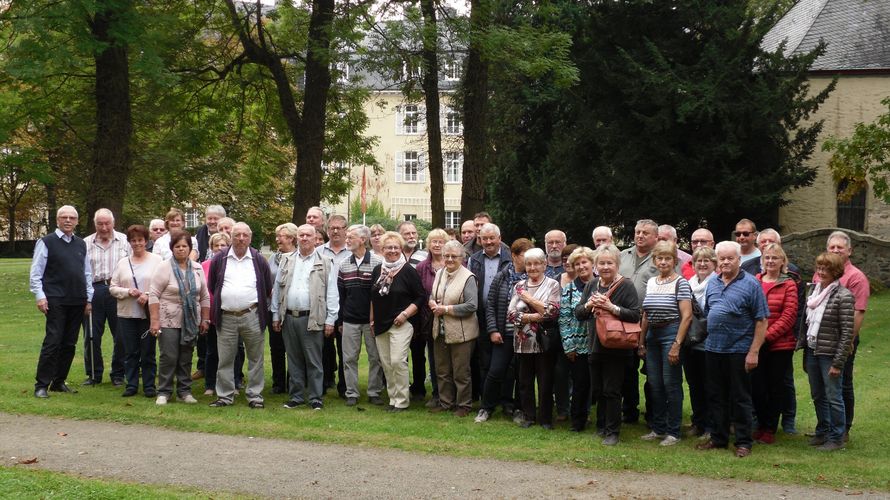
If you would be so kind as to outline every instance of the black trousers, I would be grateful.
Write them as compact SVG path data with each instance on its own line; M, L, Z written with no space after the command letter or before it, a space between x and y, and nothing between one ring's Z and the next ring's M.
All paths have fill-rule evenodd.
M477 343L471 358L471 368L473 399L475 400L480 398L484 401L489 369L492 363L493 351L497 346L493 345L490 340L490 334L482 328L479 336L476 341ZM510 343L510 356L512 360L512 340Z
M639 404L640 406L639 377L640 373L646 374L646 362L635 356L634 358L626 368L625 376L622 388L622 410L624 422L638 422L640 413ZM647 379L644 383L644 391L645 401L644 418L648 423L652 415L651 402L651 388Z
M706 354L704 350L698 350L686 348L685 355L682 360L687 384L689 389L689 396L692 413L691 418L692 424L704 431L710 432L711 426L709 419L707 385Z
M75 305L62 305L59 298L47 298L48 306L46 317L45 336L41 349L37 365L35 389L47 389L51 385L65 382L74 358L80 327L83 321L85 304Z
M271 331L271 317L268 323L268 334L272 372L272 387L273 391L285 393L288 391L286 363L286 352L282 334L283 333Z
M511 412L515 407L514 392L515 378L513 340L512 336L503 336L504 342L500 344L492 344L489 338L486 343L490 350L489 358L491 363L487 366L482 392L482 399L481 408L492 413L500 403L506 412ZM478 343L477 348L484 344Z
M745 354L723 354L707 352L706 357L709 408L711 412L710 420L712 424L711 439L717 446L728 446L730 423L734 426L736 447L750 448L752 444L751 428L752 420L751 377L745 370Z
M415 333L410 343L410 347L412 372L412 381L409 387L410 394L413 396L425 397L426 394L425 381L427 377L426 360L427 337L423 335Z
M852 352L848 357L845 364L843 372L842 392L845 408L845 419L847 431L851 428L854 416L855 398L853 384L853 371L856 354L860 340L858 334L854 339Z
M571 413L571 399L573 380L572 371L569 360L565 355L561 342L557 342L555 348L555 361L553 387L554 399L557 415L562 416L569 416Z
M636 356L593 353L589 355L591 379L592 399L597 404L597 426L602 429L606 436L619 434L622 421L621 407L622 403L622 388L625 381L625 376L631 365L636 372L637 361Z
M117 300L109 293L109 286L97 281L94 285L94 293L92 303L92 339L90 335L88 322L90 317L84 317L84 361L85 375L100 383L104 372L104 362L102 354L102 337L107 323L112 337L113 347L110 376L111 380L125 380L125 364L126 352L123 340L119 331L117 313Z
M777 431L781 412L787 403L787 387L785 383L786 372L792 362L793 350L777 351L769 351L765 345L760 351L759 356L758 366L751 374L753 403L759 429L773 433Z
M570 376L571 384L571 397L570 412L572 427L576 429L583 430L586 426L590 408L591 382L589 354L577 354L575 360L571 361L563 355L565 359Z
M335 326L335 334L330 337L325 337L323 346L322 359L324 378L323 386L325 390L333 386L336 376L337 382L337 390L339 395L345 396L346 390L346 386L342 361L343 357L342 348L342 337Z
M521 353L517 354L519 361L519 381L521 406L526 418L535 421L541 425L552 425L553 401L553 374L555 362L555 353L551 352L530 354ZM537 382L539 401L536 412L535 389L535 382Z

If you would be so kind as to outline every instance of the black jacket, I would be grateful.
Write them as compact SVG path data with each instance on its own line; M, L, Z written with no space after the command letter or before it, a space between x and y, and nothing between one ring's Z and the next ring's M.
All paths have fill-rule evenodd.
M584 307L593 292L597 289L599 282L599 277L590 281L585 287L581 298L574 311L576 319L586 322L591 353L633 356L636 352L632 349L609 349L601 346L596 331L596 322L592 311ZM635 323L641 320L640 304L638 295L632 281L625 277L617 286L610 297L610 301L615 305L620 307L619 317L622 321Z

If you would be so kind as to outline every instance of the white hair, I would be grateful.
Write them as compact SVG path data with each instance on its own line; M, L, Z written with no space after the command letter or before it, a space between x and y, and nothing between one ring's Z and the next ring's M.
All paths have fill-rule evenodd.
M451 250L455 251L464 259L466 250L461 242L457 240L448 240L443 246L443 254L445 250Z
M113 224L114 220L114 216L110 209L104 208L99 208L94 214L94 222L96 222L99 217L109 217Z
M833 231L828 237L826 243L827 247L831 240L836 239L842 239L845 241L847 248L852 250L852 241L850 237L846 232L842 231Z
M678 238L676 229L672 226L667 224L663 224L657 227L657 233L668 232L673 241L676 242Z
M719 254L723 250L731 250L735 252L737 256L741 257L741 245L734 241L722 241L717 244L715 248L715 252Z
M781 244L781 236L775 229L767 228L760 231L757 236L756 241L759 245L761 235L771 235L775 237L777 243Z
M497 236L502 236L499 227L495 224L490 222L484 224L479 231L480 235L483 232L493 232Z
M149 223L149 229L151 229L153 225L154 226L158 225L164 227L166 222L162 219L152 219Z
M216 214L223 218L227 216L226 210L220 205L208 205L205 210L205 215Z
M545 252L541 249L535 247L528 250L524 253L524 258L526 261L533 260L537 260L542 262L546 262L546 256Z
M75 216L79 217L79 215L75 207L71 205L63 205L57 209L57 210L56 214L58 218L61 215L62 211L73 211L75 215Z
M601 233L605 233L610 239L614 237L613 236L611 229L607 226L598 226L593 229L591 236L595 240L597 232Z

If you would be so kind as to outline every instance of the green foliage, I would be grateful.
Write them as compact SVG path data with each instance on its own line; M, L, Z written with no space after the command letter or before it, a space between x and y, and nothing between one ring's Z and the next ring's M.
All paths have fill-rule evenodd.
M492 84L497 114L492 116L495 172L490 188L492 211L507 235L541 235L553 226L565 229L572 240L586 241L593 226L626 227L641 218L651 218L684 229L706 224L717 233L725 231L744 215L768 226L776 223L777 210L790 190L812 183L816 171L804 163L813 151L822 123L807 121L834 86L809 93L806 69L825 48L817 47L812 53L786 59L780 50L770 54L760 50L760 40L776 20L776 14L755 20L747 13L744 2L704 2L697 0L663 2L638 1L604 2L585 9L567 1L553 3L541 22L532 15L530 24L556 25L552 19L563 19L562 30L572 36L571 60L577 65L581 78L569 90L558 90L554 80L543 80L537 85L518 85L508 72L494 66Z
M390 211L385 209L383 204L378 198L372 198L367 201L366 219L391 219ZM360 197L357 197L350 202L350 224L354 224L361 223L362 219L361 206L361 201Z
M848 199L870 183L875 196L881 199L886 203L890 203L890 184L888 184L888 173L890 173L890 96L880 101L888 109L872 123L856 123L852 136L845 138L829 137L823 145L823 150L833 152L828 164L836 182L847 181L847 188L838 195L839 199Z

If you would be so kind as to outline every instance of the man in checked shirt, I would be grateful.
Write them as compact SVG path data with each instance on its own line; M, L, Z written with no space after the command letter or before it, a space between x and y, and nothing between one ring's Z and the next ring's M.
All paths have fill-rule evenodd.
M117 316L117 301L109 292L109 286L112 274L120 260L129 256L130 250L126 235L114 230L114 216L111 211L105 208L100 208L95 213L94 218L95 232L84 239L91 266L94 293L92 303L92 315L84 317L84 364L87 377L83 385L93 385L101 382L104 371L104 362L102 357L101 344L106 322L111 333L114 345L110 377L114 386L122 386L125 377L124 366L125 355L123 341L119 336ZM88 322L92 319L92 340L90 335Z

